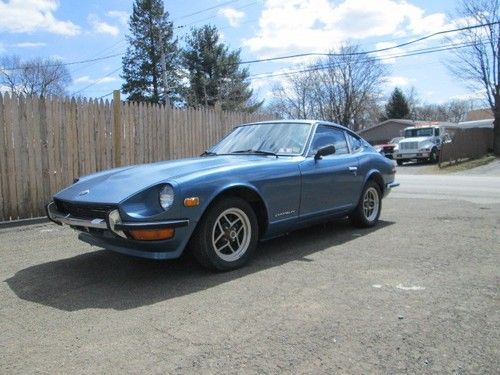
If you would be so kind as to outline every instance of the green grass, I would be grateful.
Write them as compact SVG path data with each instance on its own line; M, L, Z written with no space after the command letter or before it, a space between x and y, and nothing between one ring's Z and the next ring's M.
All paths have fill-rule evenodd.
M495 160L496 158L493 154L488 154L484 156L476 159L468 159L461 162L448 164L440 168L437 165L433 166L436 170L437 173L450 173L463 171L467 170L487 164Z

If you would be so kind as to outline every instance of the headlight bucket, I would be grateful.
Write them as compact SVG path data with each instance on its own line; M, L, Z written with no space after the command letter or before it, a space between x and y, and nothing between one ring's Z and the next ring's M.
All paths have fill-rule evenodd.
M165 184L161 189L159 193L159 201L160 205L165 211L169 209L173 204L174 200L174 192L172 186L168 184Z

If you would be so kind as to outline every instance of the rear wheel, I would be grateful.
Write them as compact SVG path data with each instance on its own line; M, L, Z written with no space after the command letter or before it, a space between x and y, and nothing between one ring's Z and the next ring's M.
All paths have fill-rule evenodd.
M398 166L402 166L403 164L403 160L401 159L397 159L397 164Z
M243 199L236 197L228 197L223 200L219 200L211 206L203 217L192 239L191 248L193 254L200 264L211 269L221 271L226 271L238 268L245 264L249 259L257 244L258 234L257 218L251 206Z
M374 180L368 181L363 190L361 197L357 206L350 216L351 221L355 226L362 227L371 227L377 224L381 212L382 204L382 197L379 185Z

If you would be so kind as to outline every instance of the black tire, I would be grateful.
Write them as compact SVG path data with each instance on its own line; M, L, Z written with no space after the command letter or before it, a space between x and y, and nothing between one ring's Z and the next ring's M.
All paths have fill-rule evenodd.
M379 186L375 181L371 180L366 183L363 189L362 193L357 206L350 216L351 223L358 227L365 228L375 226L378 222L382 207L382 194Z
M429 158L429 161L432 163L437 163L439 158L437 149L435 148L434 147L431 151Z
M404 161L401 159L397 159L397 164L398 166L402 166Z
M257 218L251 206L243 199L236 197L225 197L214 202L203 216L194 234L190 244L191 252L201 265L212 270L225 271L236 269L244 265L251 257L257 245L258 237L258 227Z

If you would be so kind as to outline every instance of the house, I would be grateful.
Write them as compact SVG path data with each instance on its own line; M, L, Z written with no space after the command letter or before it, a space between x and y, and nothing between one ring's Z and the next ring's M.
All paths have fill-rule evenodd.
M491 109L492 108L482 108L484 109L479 109L473 110L467 113L465 117L465 122L482 120L491 119L493 118L493 113Z

